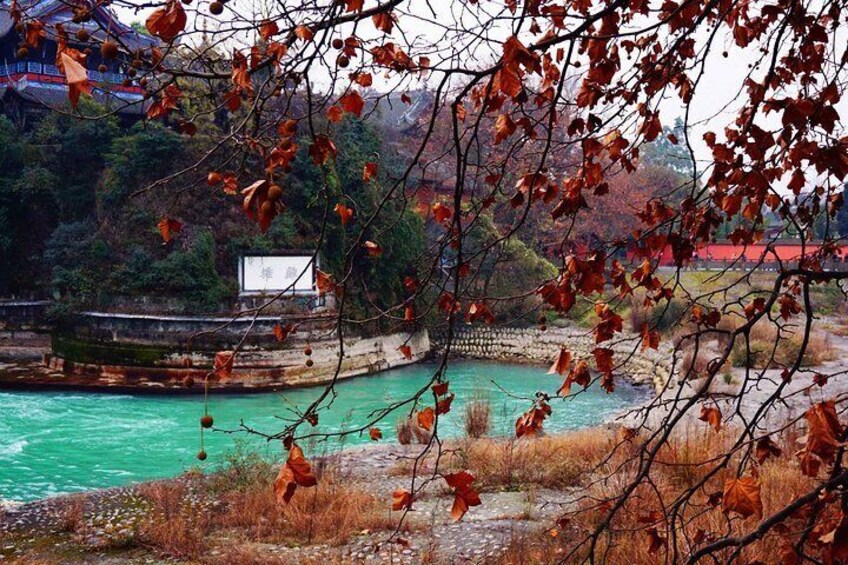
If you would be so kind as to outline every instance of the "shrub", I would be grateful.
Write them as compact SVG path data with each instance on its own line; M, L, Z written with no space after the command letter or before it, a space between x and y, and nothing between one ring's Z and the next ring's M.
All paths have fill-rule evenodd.
M476 439L486 436L490 431L492 422L491 413L491 405L489 400L483 396L481 392L475 391L474 398L466 404L464 412L464 426L467 437Z

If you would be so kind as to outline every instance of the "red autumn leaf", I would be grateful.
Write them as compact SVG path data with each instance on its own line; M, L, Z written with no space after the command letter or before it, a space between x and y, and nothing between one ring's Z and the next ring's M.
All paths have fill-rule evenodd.
M342 108L337 105L332 105L327 111L327 117L330 122L337 123L341 122L344 112Z
M441 203L437 203L432 206L432 211L434 215L435 220L439 223L443 223L452 217L453 213L451 209Z
M356 83L363 87L368 87L372 86L373 82L373 76L369 73L355 73L351 75L351 80Z
M435 420L435 410L431 407L426 407L424 410L417 413L417 421L419 425L426 430L429 431L431 430L434 424Z
M369 162L364 165L362 178L364 182L368 182L372 180L376 176L378 168L377 163Z
M310 423L313 427L318 425L318 423L319 419L318 414L312 413L309 414L305 416L306 421Z
M279 28L276 22L268 20L264 20L260 25L259 30L259 35L263 40L268 41L270 38L279 33Z
M452 392L451 394L437 401L436 413L440 415L446 414L450 411L452 402L455 396Z
M814 404L805 414L808 428L806 443L806 450L826 461L831 461L840 447L844 445L840 440L843 432L843 428L839 421L834 400Z
M287 325L284 328L280 323L276 323L273 328L273 331L276 341L281 342L286 340L291 330L291 326Z
M592 350L595 359L597 371L609 375L612 373L614 365L613 357L614 353L613 349L599 347Z
M475 479L474 476L467 471L464 470L457 473L447 474L443 476L448 486L454 489L454 502L451 510L451 514L455 521L459 521L471 506L476 506L482 504L478 493L471 486Z
M584 388L587 388L591 381L591 376L590 369L587 362L584 360L580 360L570 372L563 383L558 392L559 395L566 396L570 393L571 385L576 383Z
M407 305L404 309L404 321L405 321L409 322L414 321L415 317L414 309L412 305Z
M382 253L382 249L380 245L370 240L363 243L363 247L367 252L369 256L374 257L379 257Z
M309 153L315 165L324 165L330 158L335 159L337 152L336 146L330 138L325 135L321 134L316 136L313 142L309 147Z
M215 354L213 365L213 369L216 374L221 377L229 377L232 372L234 361L235 352L231 351L220 351Z
M336 286L332 279L332 276L324 272L319 269L316 269L316 284L319 294L323 295L334 291Z
M413 359L412 351L410 346L406 344L399 346L398 349L408 361Z
M557 356L547 374L554 374L565 375L570 365L572 358L571 352L564 346L562 346Z
M338 214L343 225L347 225L351 219L353 215L353 209L350 208L343 203L339 203L334 207L334 211Z
M169 42L175 39L185 28L187 21L187 17L180 0L169 0L165 6L154 11L146 20L146 29L153 35L158 37L164 41Z
M398 489L393 492L392 497L393 498L392 509L394 511L398 511L411 508L411 506L413 499L411 493L405 490Z
M506 114L500 114L496 120L495 127L495 135L494 144L497 145L499 144L514 133L517 127L514 121Z
M369 430L369 436L372 441L377 441L383 438L382 432L379 428L375 427L371 427Z
M290 450L288 459L279 472L274 484L274 492L278 503L288 503L291 499L298 487L311 487L317 485L317 479L312 472L311 467L309 463L304 456L303 452L299 446L293 445Z
M706 422L714 428L716 432L720 431L722 423L722 412L715 406L702 406L699 420Z
M736 513L745 518L754 515L761 517L763 513L763 506L761 498L761 485L759 480L753 477L743 477L736 479L730 479L726 481L723 494L722 503L722 507L725 514Z
M761 464L770 457L778 458L783 454L781 449L769 436L765 436L756 441L755 455L759 463Z
M436 397L446 395L449 387L449 382L445 381L445 382L436 383L431 387L434 395L438 396Z
M243 209L249 218L253 220L258 220L259 227L261 232L266 232L272 221L280 211L282 205L278 202L274 201L269 198L269 190L271 185L267 179L259 179L241 191L241 193L244 197L243 204Z
M391 12L380 12L372 16L372 20L376 28L388 34L392 31L394 23L394 19Z
M364 101L359 93L355 91L352 91L340 98L338 102L342 109L346 112L348 112L360 117L363 109L364 109Z
M47 34L44 23L34 19L26 24L25 36L24 40L27 46L35 49L39 48L43 40L47 38Z
M486 304L480 303L472 303L469 307L465 317L466 323L473 324L478 320L482 320L485 324L490 324L494 323L495 319L494 315Z
M177 220L170 218L162 218L157 225L162 238L165 244L169 243L173 239L173 234L181 232L182 224Z

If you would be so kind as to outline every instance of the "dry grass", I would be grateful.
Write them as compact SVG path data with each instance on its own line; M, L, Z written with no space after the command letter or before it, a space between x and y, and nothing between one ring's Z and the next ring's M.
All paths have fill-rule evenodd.
M611 432L595 429L554 436L523 440L505 439L478 440L461 442L450 464L472 470L480 487L518 489L532 485L550 488L564 488L579 485L585 474L600 462L609 451L615 440Z
M803 340L803 328L798 328L793 332L782 332L778 341L778 328L770 322L756 324L751 330L748 345L743 337L737 338L730 356L730 360L733 366L759 369L785 367L793 365L800 354ZM801 363L804 367L817 366L834 359L835 355L830 336L825 332L820 331L814 326L809 337L808 344Z
M335 476L329 469L320 475L318 487L299 489L288 505L277 504L273 491L274 473L251 474L252 480L232 484L229 490L221 490L227 478L217 477L197 492L217 492L215 506L195 492L186 481L172 481L143 485L140 494L149 507L148 518L139 528L136 542L154 549L160 554L177 559L198 559L211 548L210 539L221 536L241 538L248 545L253 542L304 545L320 543L342 544L364 530L379 531L393 529L397 525L390 512L388 502ZM245 548L233 563L252 563L249 550Z
M479 439L485 436L490 432L492 424L491 407L490 401L480 391L475 391L474 398L466 404L464 411L464 419L463 421L466 434L469 438Z
M681 493L704 478L714 464L704 462L713 461L728 450L736 436L724 429L719 435L711 431L680 438L661 450L651 477L654 486L641 485L613 521L612 537L602 536L595 557L603 556L603 562L649 565L665 562L665 548L650 554L647 527L656 526L664 539L670 538L664 525L640 522L648 513L670 503ZM582 494L588 496L580 512L569 516L569 521L551 530L517 536L501 559L500 563L561 563L573 548L600 524L607 512L596 509L599 502L617 497L632 478L634 471L632 465L622 464L626 455L622 453L611 462L617 472L604 481L594 481ZM721 510L707 504L707 494L721 491L726 479L735 476L735 466L742 454L733 455L730 466L721 468L692 499L692 503L684 508L682 524L676 525L680 551L684 556L695 547L686 541L695 538L699 530L716 533L720 536L746 534L757 522L756 518L728 520ZM759 469L765 517L780 509L811 488L816 482L801 473L796 460L789 455L797 446L793 435L787 435L778 442L783 445L785 454L781 458L767 460ZM785 543L777 534L769 534L744 551L737 561L741 563L773 563ZM584 548L564 562L583 562ZM718 562L725 562L729 554L718 553Z

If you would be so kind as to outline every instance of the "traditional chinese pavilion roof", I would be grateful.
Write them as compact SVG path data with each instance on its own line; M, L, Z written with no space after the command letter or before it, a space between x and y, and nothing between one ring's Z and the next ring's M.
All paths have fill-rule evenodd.
M129 50L148 48L158 43L155 38L139 33L131 27L121 22L111 9L98 4L94 9L91 21L78 24L72 22L74 5L81 6L92 6L85 0L18 0L18 6L26 20L37 20L45 24L49 39L55 39L55 24L61 23L72 36L80 28L85 28L97 42L105 39L104 27L124 47ZM11 2L7 0L0 0L0 38L6 35L14 28L14 22L10 14Z

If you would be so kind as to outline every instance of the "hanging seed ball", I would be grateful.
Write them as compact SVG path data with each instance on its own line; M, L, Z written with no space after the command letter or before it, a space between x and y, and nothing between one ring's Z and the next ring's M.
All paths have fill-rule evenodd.
M280 87L276 87L273 91L273 95L274 97L278 97L281 96L282 92L282 90Z
M274 203L269 200L265 200L260 207L260 213L264 215L269 215L273 213L274 209Z
M26 58L29 54L28 48L24 47L22 47L18 49L16 54L18 58L22 58L20 59Z
M213 15L218 15L222 14L223 10L223 2L214 1L209 6L209 12Z
M148 81L146 77L140 79L139 84L142 88L146 88L148 83Z
M15 25L15 30L20 34L21 34L25 33L26 29L26 25L20 22Z
M131 63L132 67L138 69L142 68L143 64L142 60L138 58L135 58Z
M119 50L117 44L111 41L106 41L101 44L100 50L101 54L104 59L113 59L117 57Z
M128 69L127 74L130 78L135 77L137 73L136 69L131 67L132 68Z
M304 350L304 354L307 356L311 356L312 354L312 348L309 346L307 346Z
M195 382L194 378L190 376L186 376L183 381L183 385L187 388L191 388L194 386Z
M268 198L273 201L279 201L282 196L283 192L279 185L274 184L269 188L268 193Z
M337 60L337 64L340 68L344 68L348 67L349 63L350 62L348 57L344 55L340 55Z
M306 360L305 365L308 367L312 367L314 364L313 360L311 358Z
M200 450L197 454L197 456L196 456L198 460L203 461L207 459L207 455L205 451L204 450Z
M82 28L80 28L75 32L76 39L82 42L87 42L90 38L90 34L86 29Z
M207 183L209 186L213 186L219 184L223 179L221 174L217 172L213 171L208 174Z
M200 418L200 423L203 428L211 428L213 424L213 417L207 414Z
M93 50L89 47L88 47L84 49L84 54L87 56L91 55L92 51Z
M332 42L332 47L338 50L342 49L344 45L343 39L339 38L334 38Z
M98 67L98 71L102 73L103 73L107 72L108 68L105 64L100 64Z

